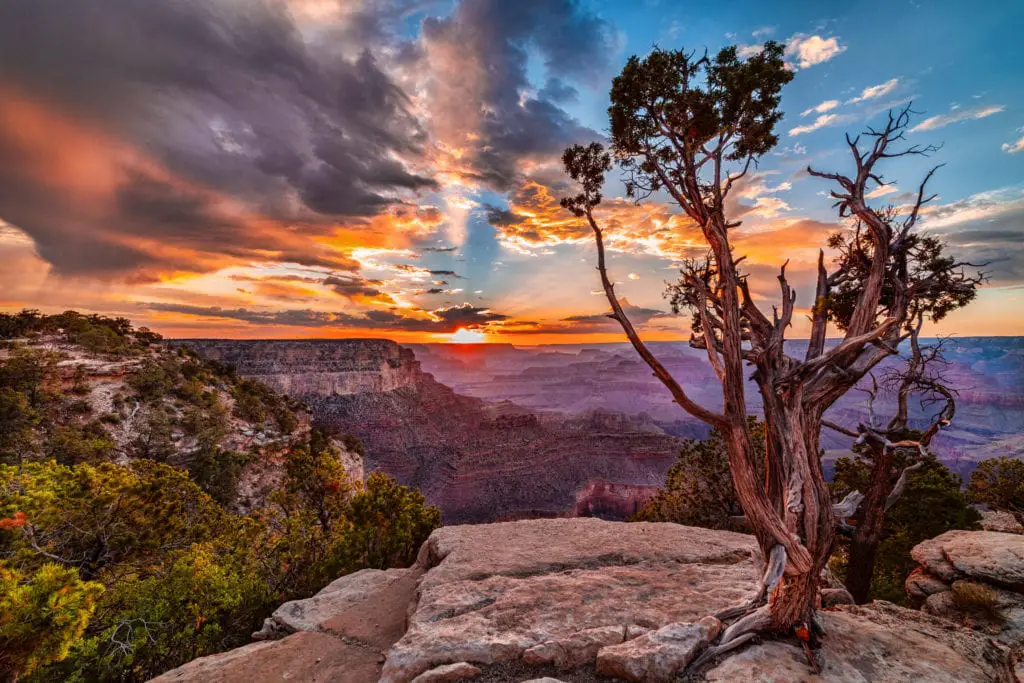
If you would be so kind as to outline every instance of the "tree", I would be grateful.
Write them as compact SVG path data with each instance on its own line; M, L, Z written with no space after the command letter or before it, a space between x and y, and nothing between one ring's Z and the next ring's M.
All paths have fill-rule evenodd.
M969 502L989 505L994 509L1008 511L1018 515L1024 512L1024 461L1009 457L1001 457L982 460L971 474L967 495Z
M684 440L679 457L667 474L665 486L657 491L634 517L636 521L667 522L714 529L732 529L736 526L735 517L744 515L730 477L727 450L720 434L713 430L706 440ZM754 423L751 427L761 473L764 466L764 432L762 423Z
M782 299L770 318L755 305L741 261L732 251L728 232L741 224L729 215L727 199L754 164L778 142L773 128L782 115L778 108L781 89L793 77L784 64L782 46L769 41L760 53L742 62L733 46L711 57L657 49L644 59L630 58L611 88L611 154L597 143L569 148L562 157L567 172L581 186L578 194L561 200L564 207L587 222L595 235L599 276L612 313L634 348L685 411L717 429L725 443L735 490L767 562L754 600L718 615L733 622L693 666L748 641L756 632L797 633L814 651L818 634L813 618L820 575L832 551L836 516L820 462L819 435L824 412L882 360L895 353L912 318L912 303L923 295L911 285L907 269L890 268L893 253L902 251L928 198L923 181L911 209L899 217L870 207L866 200L868 182L882 183L876 163L894 157L929 153L934 147L893 148L903 139L911 114L909 107L889 115L887 125L864 134L872 144L862 152L859 138L847 140L858 171L854 178L809 169L811 175L831 180L839 187L831 192L840 216L858 219L867 246L867 271L839 344L826 346L831 297L853 273L842 264L830 275L820 252L810 343L801 359L787 353L785 339L797 302L782 265L778 279ZM626 174L627 195L639 202L660 191L669 197L700 231L709 248L707 258L684 266L679 290L680 302L693 313L691 345L705 350L722 388L723 402L720 411L697 404L644 344L620 304L606 266L602 229L596 214L604 178L613 157ZM766 477L758 477L747 416L745 363L750 366L760 395L766 433Z
M867 394L868 420L852 430L828 421L822 422L825 426L855 439L853 453L870 464L871 476L864 482L866 494L861 502L856 494L847 500L851 504L843 513L856 522L853 528L840 519L840 528L852 534L845 585L858 604L869 601L877 549L883 537L886 514L904 493L908 475L924 466L930 456L928 448L934 436L951 422L955 413L955 392L942 377L946 363L942 356L942 339L930 345L922 345L919 336L924 313L918 312L918 321L910 330L910 351L903 364L885 371L880 383L872 373L870 385L863 389ZM910 397L919 396L923 409L938 404L940 408L928 417L924 430L912 428L909 413ZM896 398L894 413L884 426L878 425L876 401L883 390Z
M47 562L29 576L0 564L0 683L14 683L21 675L30 674L39 667L65 658L72 646L81 638L103 588L99 583L82 581L74 570Z
M894 472L898 471L905 487L902 494L886 512L878 541L872 550L872 572L869 576L869 596L902 604L906 600L905 579L918 564L910 555L911 549L919 543L953 529L976 529L981 515L969 505L961 488L960 478L930 455L922 457L916 450L894 449L891 453ZM844 458L837 459L832 487L838 495L844 496L853 491L870 489L876 477L873 464L869 458ZM853 566L856 537L850 539L842 572L849 580L849 572ZM890 484L898 477L893 474Z

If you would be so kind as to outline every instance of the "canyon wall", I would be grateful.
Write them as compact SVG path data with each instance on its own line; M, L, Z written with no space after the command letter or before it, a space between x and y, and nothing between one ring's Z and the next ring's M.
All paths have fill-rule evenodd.
M211 360L232 365L240 375L258 379L268 385L295 397L323 397L371 392L387 392L415 384L421 376L420 365L412 352L389 340L369 339L344 340L181 340Z
M526 409L508 401L489 402L460 394L423 372L413 351L386 340L245 341L200 340L186 342L209 359L233 365L241 376L258 379L310 404L314 419L359 438L365 446L365 468L383 471L402 483L418 487L432 504L440 506L446 523L588 514L620 519L631 513L646 494L661 484L679 451L679 438L663 430L649 418L596 409L570 414Z

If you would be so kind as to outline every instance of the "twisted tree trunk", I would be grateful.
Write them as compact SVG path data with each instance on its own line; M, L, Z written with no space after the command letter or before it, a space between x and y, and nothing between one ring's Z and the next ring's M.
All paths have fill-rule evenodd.
M870 600L870 588L878 546L880 542L885 518L885 502L890 493L890 474L892 469L895 453L893 449L873 446L870 486L860 509L859 519L851 541L845 582L845 586L857 604L863 604Z

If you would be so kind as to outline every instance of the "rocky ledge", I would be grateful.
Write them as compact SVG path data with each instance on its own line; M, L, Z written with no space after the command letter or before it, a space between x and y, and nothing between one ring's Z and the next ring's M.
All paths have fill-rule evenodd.
M1003 533L991 531L950 531L915 546L910 554L920 565L906 580L906 589L912 600L919 604L923 612L948 619L987 635L1012 649L1017 666L1018 680L1024 680L1024 536L1016 533Z
M277 638L192 662L155 680L257 683L283 680L398 683L463 680L521 682L525 681L672 680L722 626L709 615L750 597L761 562L751 536L666 524L604 522L593 519L552 519L441 528L425 543L414 567L402 570L366 570L339 579L312 598L282 605L255 637ZM883 603L865 607L843 606L821 612L826 636L821 675L811 675L800 647L785 640L758 642L701 674L699 680L784 682L1011 681L1007 651L983 635L940 619Z

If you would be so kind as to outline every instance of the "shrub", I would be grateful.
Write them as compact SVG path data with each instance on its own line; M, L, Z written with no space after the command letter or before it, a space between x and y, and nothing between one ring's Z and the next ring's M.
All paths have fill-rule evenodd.
M44 449L45 456L55 459L59 464L72 465L84 463L95 463L107 460L113 453L115 444L99 429L99 425L82 426L78 425L68 425L55 428L47 440Z
M1005 616L1000 609L998 596L994 590L984 584L968 581L960 580L954 582L951 588L954 602L958 609L966 614L979 614L992 621L999 622L1005 621Z
M82 637L103 588L99 583L80 580L76 571L51 563L44 564L29 575L0 564L0 680L16 680L19 675L30 674L38 668L66 657L71 649Z
M665 486L656 493L631 520L638 521L674 522L679 524L717 529L731 529L734 525L732 518L743 513L733 487L725 445L718 433L713 431L707 440L686 440L676 462L668 473ZM750 425L757 451L759 469L764 469L764 426L752 420Z
M981 461L971 475L967 491L968 502L985 504L995 509L1009 511L1019 514L1024 512L1024 461L1009 457L1000 457Z

